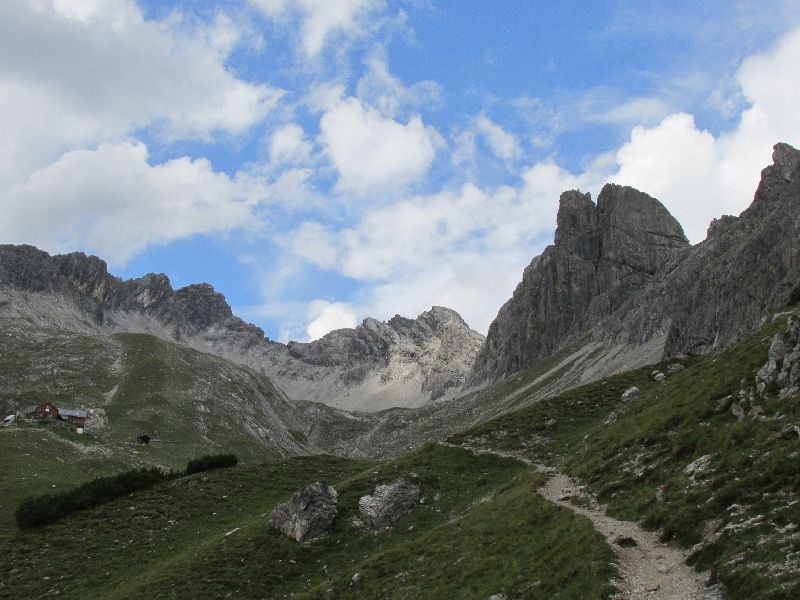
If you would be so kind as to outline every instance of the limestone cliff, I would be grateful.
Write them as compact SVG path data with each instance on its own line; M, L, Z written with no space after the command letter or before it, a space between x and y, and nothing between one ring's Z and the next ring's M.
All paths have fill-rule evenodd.
M490 329L469 381L474 385L496 380L580 341L610 358L624 348L626 359L606 368L604 372L632 367L687 352L710 352L735 342L784 309L790 292L800 280L800 152L786 144L776 144L772 165L764 169L752 205L738 217L725 216L711 223L707 239L691 248L677 222L658 201L631 188L605 185L595 206L587 196L574 191L562 193L554 243L530 263L511 299L501 308Z
M572 190L561 195L554 242L525 269L522 280L511 298L501 309L490 327L485 345L477 359L472 381L493 380L514 372L586 336L597 324L610 315L651 280L671 268L690 248L679 224L657 200L632 188L609 184L602 189L596 206L588 195Z

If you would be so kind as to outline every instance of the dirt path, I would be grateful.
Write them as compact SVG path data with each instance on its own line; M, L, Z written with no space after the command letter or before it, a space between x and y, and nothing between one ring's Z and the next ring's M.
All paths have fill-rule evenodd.
M618 556L618 569L620 580L613 582L620 592L615 597L621 600L720 600L724 597L717 586L707 587L705 583L706 577L685 564L687 552L680 548L660 542L656 533L643 530L636 523L618 520L606 515L604 509L582 491L577 483L567 476L533 463L525 457L511 453L487 451L482 449L466 448L476 453L484 453L516 459L531 465L548 475L547 483L539 490L544 498L590 519L596 530L602 534ZM579 499L580 507L572 502L570 498Z

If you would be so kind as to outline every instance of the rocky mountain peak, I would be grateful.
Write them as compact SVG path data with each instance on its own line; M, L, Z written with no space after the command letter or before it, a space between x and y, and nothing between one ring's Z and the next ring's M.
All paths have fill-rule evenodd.
M657 200L631 187L608 184L602 189L596 206L589 195L575 190L564 192L560 198L554 242L525 269L522 281L490 327L486 343L477 360L472 382L497 378L523 368L532 362L585 335L590 328L612 313L633 294L690 247L680 225Z
M459 388L464 381L483 342L483 336L470 329L457 312L443 307L434 307L413 319L396 315L386 322L367 317L357 328L333 330L318 340L307 343L291 342L288 346L289 354L304 363L321 369L320 374L312 377L317 383L317 389L313 391L316 398L343 408L370 410L401 405L418 405L430 399L437 399ZM360 398L349 392L355 384L371 391ZM336 382L328 381L335 370ZM325 391L327 398L315 395ZM393 404L386 403L394 395ZM293 390L291 381L288 390Z
M557 225L554 238L554 244L574 251L595 254L597 250L586 247L597 227L597 208L588 193L584 194L576 190L570 190L562 193L559 200L559 209L557 215Z
M798 175L797 171L800 164L800 152L788 144L782 142L775 145L773 149L773 166L766 168L778 170L786 181L793 181L797 179Z
M691 248L678 222L659 201L633 188L610 184L603 187L595 207L588 195L572 190L561 195L555 242L530 263L511 299L501 309L492 325L471 377L472 384L495 379L518 370L573 343L586 343L587 338L607 349L630 357L619 364L628 368L684 352L707 352L737 341L783 307L790 291L800 279L800 188L800 152L783 142L774 147L773 164L765 168L752 205L738 217L724 216L711 223L707 240Z

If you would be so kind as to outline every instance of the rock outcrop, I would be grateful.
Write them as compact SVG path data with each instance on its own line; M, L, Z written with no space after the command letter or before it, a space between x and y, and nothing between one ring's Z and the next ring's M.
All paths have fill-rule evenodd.
M338 513L337 508L338 493L324 480L303 487L296 491L288 501L277 506L270 515L270 525L274 528L298 542L306 542L320 537L329 530Z
M598 352L627 347L629 359L619 367L626 369L687 353L703 353L717 350L743 338L785 307L791 291L800 279L800 163L800 152L784 143L775 146L772 165L765 168L752 205L738 217L726 216L712 223L706 240L693 247L688 244L678 223L657 200L630 188L605 185L595 206L587 195L573 191L562 194L554 243L531 262L511 299L502 307L490 330L469 382L476 385L504 377L572 345L593 343Z
M754 380L750 386L744 385L739 393L740 403L745 410L759 401L767 401L772 398L777 397L781 398L791 396L800 392L800 318L793 316L788 319L785 333L778 333L772 338L769 349L767 362L756 373Z
M662 357L667 358L685 353L704 353L715 351L738 341L786 308L791 291L800 279L800 182L800 152L786 144L776 144L773 156L773 164L764 169L752 203L739 217L723 217L724 226L711 225L707 239L693 247L672 270L653 281L639 294L621 306L617 318L604 324L598 334L606 339L635 343L666 333Z
M420 498L420 490L419 486L405 480L401 479L388 484L377 486L372 494L364 496L359 499L359 516L356 521L356 525L368 530L377 530L389 527L402 517L409 513Z
M632 188L609 184L602 189L596 206L588 195L572 190L561 195L554 242L524 270L522 281L490 327L486 342L477 360L472 381L494 380L517 371L534 362L585 336L598 324L616 311L651 280L667 271L688 252L689 246L680 225L658 201Z
M281 344L265 338L263 330L236 317L224 297L206 282L174 290L165 274L149 274L138 279L122 280L108 273L105 261L82 253L52 256L31 246L4 245L0 247L0 317L16 318L39 324L80 331L143 332L179 342L253 368L271 377L292 399L318 401L335 407L371 412L388 408L420 406L453 394L461 387L483 342L483 336L471 330L455 311L437 306L413 319L397 316L384 323L370 318L354 329L341 329L313 342Z

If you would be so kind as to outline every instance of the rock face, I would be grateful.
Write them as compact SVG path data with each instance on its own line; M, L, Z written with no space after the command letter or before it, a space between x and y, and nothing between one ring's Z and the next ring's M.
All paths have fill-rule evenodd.
M402 479L386 485L380 485L376 487L373 494L361 497L359 501L359 525L367 529L377 530L389 527L402 517L409 513L420 497L420 487Z
M279 505L273 510L270 516L270 525L298 542L305 542L318 538L329 530L338 513L337 506L338 493L324 480L303 487L296 491L287 502Z
M774 164L765 168L752 205L738 217L726 216L712 223L706 240L693 247L688 244L680 227L659 202L631 188L605 185L595 206L588 196L574 191L562 193L554 243L530 263L511 299L502 307L491 327L470 379L471 384L497 380L575 343L594 343L599 350L628 347L630 359L619 367L630 368L687 353L706 353L738 341L784 307L800 275L800 153L786 144L777 144L773 156Z
M52 256L31 246L0 246L0 317L17 318L47 326L83 331L151 333L251 367L271 377L292 399L317 401L340 408L375 412L391 407L419 406L455 393L463 383L483 342L483 336L471 330L455 311L437 306L414 319L397 316L385 323L369 318L356 328L335 331L314 342L281 344L267 339L261 329L234 316L223 295L208 284L197 284L174 290L165 274L152 274L124 281L108 273L106 264L98 258L80 253Z
M486 342L477 360L472 381L494 380L514 372L584 336L596 325L619 309L621 305L654 278L666 271L688 252L690 246L679 224L657 200L632 188L609 184L603 188L595 206L588 194L570 190L561 195L554 242L525 269L522 281L490 327Z
M743 400L755 401L756 397L766 400L775 395L782 398L796 394L800 391L800 318L790 316L785 333L777 333L771 341L767 361L756 373L754 386L748 389L744 389L739 393Z
M288 344L289 355L306 368L295 373L293 378L279 379L289 395L324 402L340 408L355 410L376 410L390 406L416 407L454 392L462 385L483 343L484 337L471 330L455 311L442 307L434 307L413 320L397 315L387 322L367 319L355 329L344 329L331 332L319 340L307 344L293 343ZM392 397L392 403L384 402L384 397Z
M724 217L724 226L711 225L707 239L692 248L675 267L621 307L618 321L604 324L601 334L611 339L633 341L651 338L666 331L663 353L665 359L683 353L705 353L714 351L740 340L778 312L785 310L790 293L800 279L800 189L800 152L786 144L776 144L773 156L774 164L764 169L752 204L738 217Z

